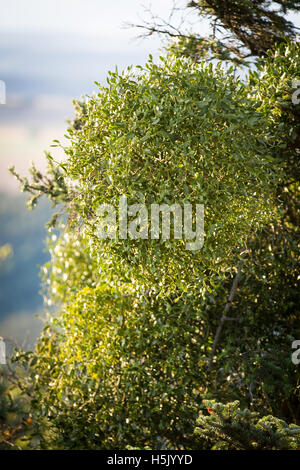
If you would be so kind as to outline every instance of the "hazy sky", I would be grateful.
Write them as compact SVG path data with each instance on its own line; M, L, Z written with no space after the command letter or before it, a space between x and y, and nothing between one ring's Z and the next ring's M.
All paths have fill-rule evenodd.
M151 10L166 19L169 15L173 0L76 0L0 0L0 31L7 32L70 33L88 35L96 35L102 38L105 42L122 46L118 40L126 41L132 36L132 32L120 31L120 27L125 21L137 23L143 13L143 5L148 8L151 4ZM175 0L178 7L188 4L187 0ZM299 28L300 22L299 15L291 15Z
M70 33L94 35L99 35L106 39L115 40L116 36L120 38L131 36L118 31L119 26L125 21L135 22L138 18L143 9L142 5L149 6L150 2L152 7L162 15L167 16L170 11L170 7L173 2L169 0L153 0L149 1L133 0L16 0L0 0L1 10L0 27L3 32L33 32ZM186 1L182 1L178 4L184 5Z

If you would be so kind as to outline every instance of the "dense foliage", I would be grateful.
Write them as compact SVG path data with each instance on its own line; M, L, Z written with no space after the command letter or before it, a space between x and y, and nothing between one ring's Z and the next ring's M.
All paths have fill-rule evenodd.
M22 376L22 372L11 367L0 365L0 450L13 450L26 448L32 440L31 425L32 421L30 413L29 397L22 390L18 385L20 383Z

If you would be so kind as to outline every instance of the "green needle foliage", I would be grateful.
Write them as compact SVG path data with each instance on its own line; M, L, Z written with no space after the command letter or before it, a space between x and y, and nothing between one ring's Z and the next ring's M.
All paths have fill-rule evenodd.
M288 1L284 0L273 2L269 0L263 1L241 0L201 0L195 1L193 0L189 2L188 6L195 9L199 12L199 15L209 18L213 24L213 31L220 30L227 36L226 40L221 39L218 43L220 48L235 54L241 59L243 55L261 56L265 56L270 49L286 40L295 38L295 29L292 23L283 17L290 11L299 9L299 1Z
M232 450L293 450L300 449L300 427L295 425L289 425L284 421L272 416L265 416L260 419L258 413L252 412L248 409L240 410L238 401L225 404L204 400L203 404L207 409L208 415L201 412L197 420L197 426L194 433L208 440L213 449Z
M187 14L186 21L181 20L180 25L172 24L173 16L172 14L167 21L154 16L148 21L136 27L144 29L146 35L158 34L169 39L169 47L176 55L190 57L195 61L201 61L204 57L208 60L218 59L241 66L248 65L257 57L265 57L280 44L284 44L288 41L295 41L297 29L286 15L292 12L299 12L300 4L298 0L285 1L285 0L273 2L269 0L258 1L248 0L192 0L187 2L182 18ZM210 34L203 36L200 21L197 29L197 21L193 21L193 27L187 20L191 9L198 14L200 19L206 18L210 25ZM175 6L172 13L176 12Z

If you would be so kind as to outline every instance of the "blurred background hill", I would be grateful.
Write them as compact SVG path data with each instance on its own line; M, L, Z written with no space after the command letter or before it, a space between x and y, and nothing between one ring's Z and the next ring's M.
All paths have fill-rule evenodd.
M37 206L36 210L30 212L26 210L25 205L26 201L24 195L0 193L0 246L8 244L11 248L11 252L0 265L0 324L1 336L14 340L19 344L30 347L40 330L42 323L35 315L42 313L42 297L40 293L39 267L47 261L49 256L45 250L46 231L44 226L49 218L51 211L48 201L44 200Z

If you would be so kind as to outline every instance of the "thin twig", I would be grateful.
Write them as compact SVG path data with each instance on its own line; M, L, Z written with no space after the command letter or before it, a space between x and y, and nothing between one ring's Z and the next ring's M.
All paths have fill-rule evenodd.
M233 301L238 284L243 264L244 260L242 258L239 262L237 272L233 281L233 283L231 288L229 297L224 309L224 312L220 320L214 339L211 355L208 366L208 371L212 370L211 369L216 350L220 335L222 331L225 321L232 321L237 320L236 318L228 317L227 314L230 308ZM240 257L243 258L245 253L244 250Z

